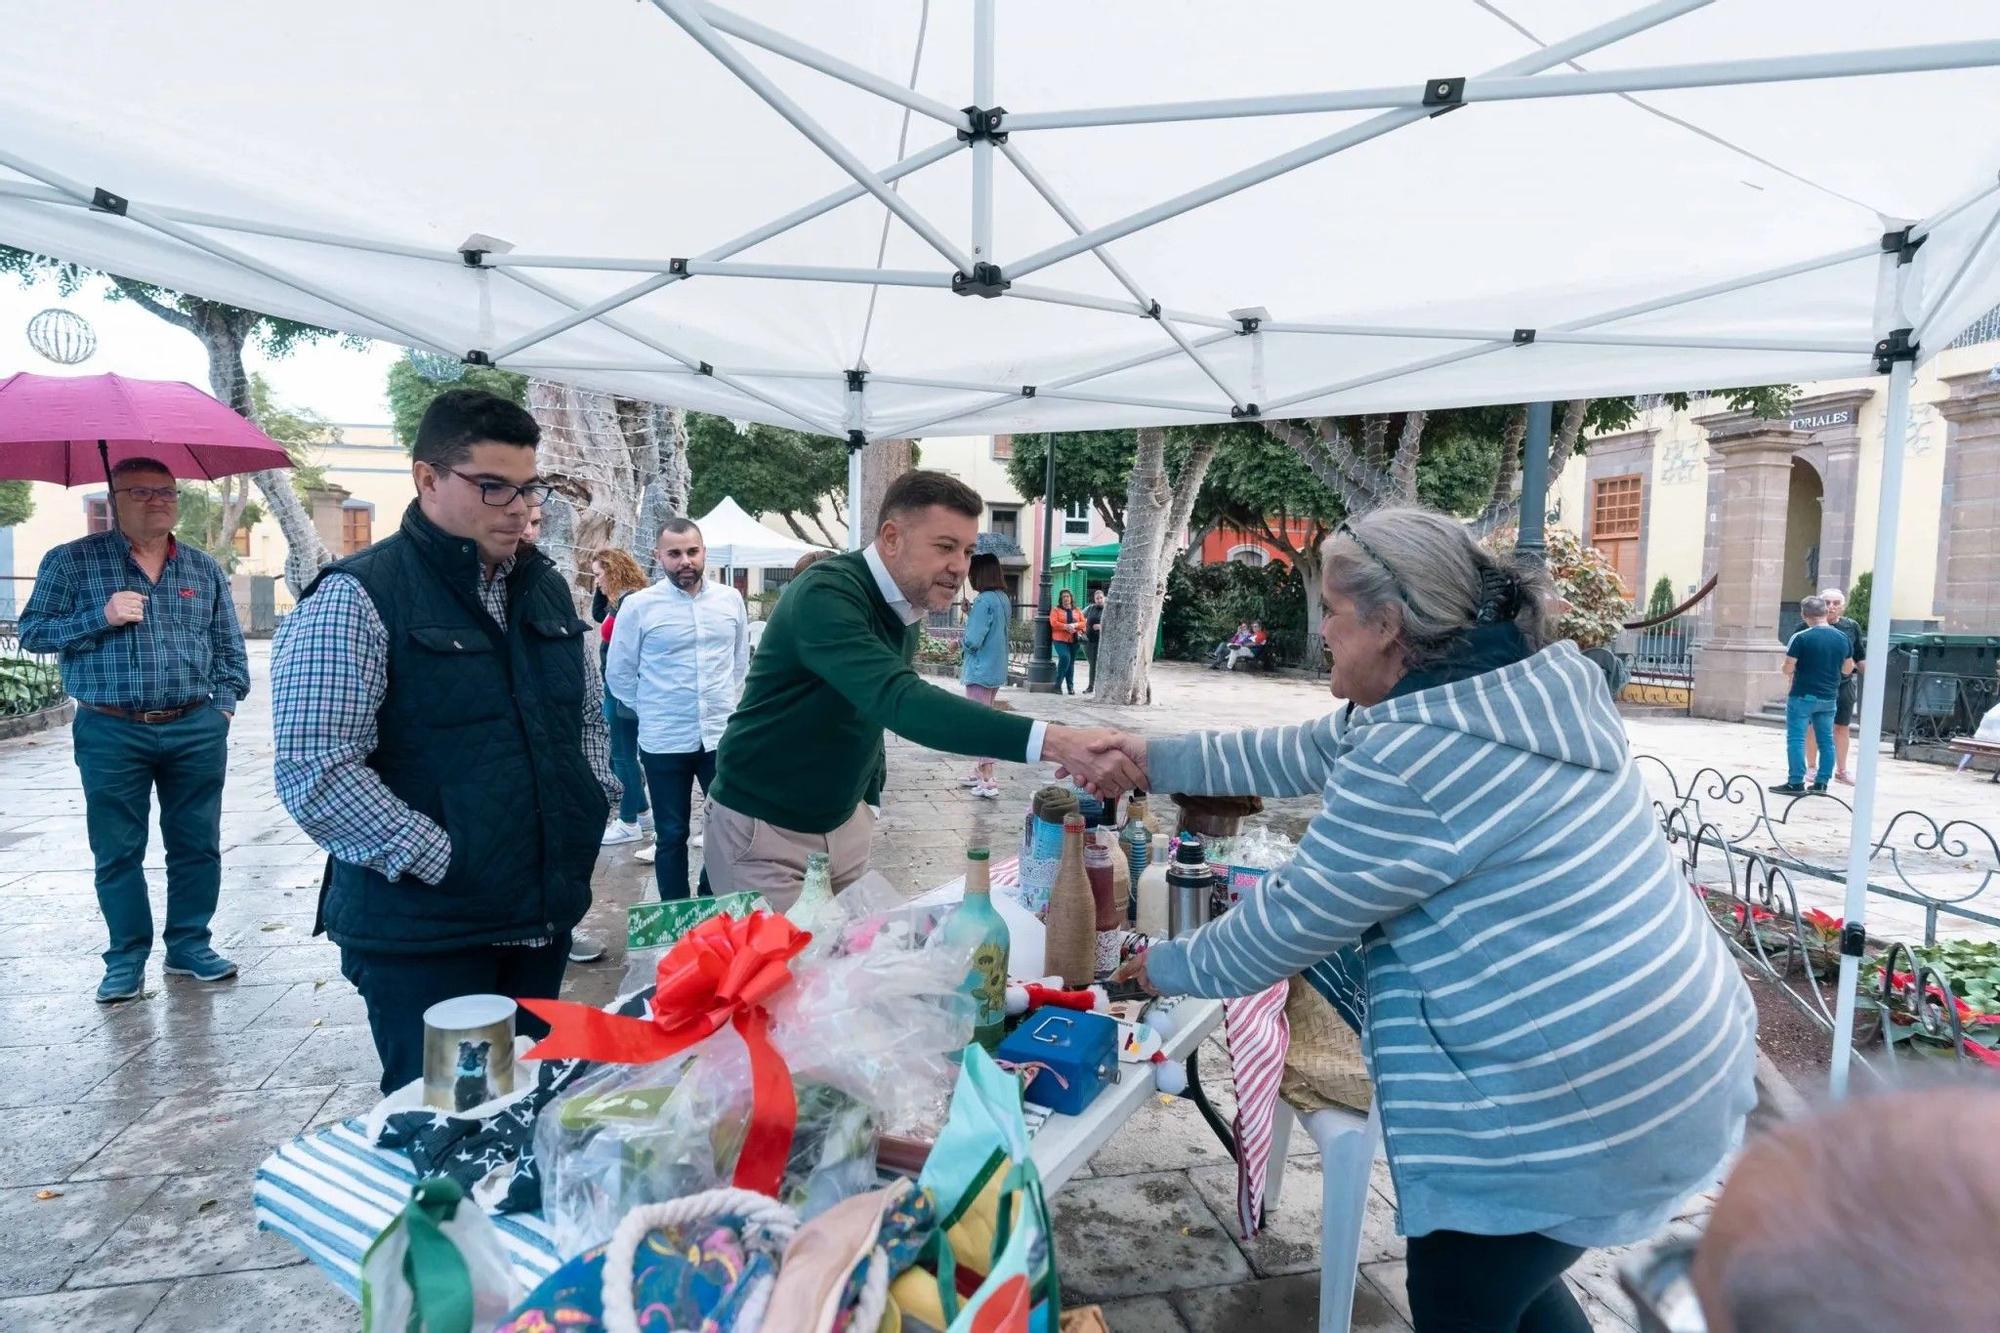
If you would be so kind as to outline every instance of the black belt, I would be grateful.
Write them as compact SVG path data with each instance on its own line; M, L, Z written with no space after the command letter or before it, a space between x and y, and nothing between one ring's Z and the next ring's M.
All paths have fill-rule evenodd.
M115 706L79 701L81 707L103 714L145 724L163 724L176 721L209 704L210 699L202 698L178 706L160 709L140 710L127 709Z

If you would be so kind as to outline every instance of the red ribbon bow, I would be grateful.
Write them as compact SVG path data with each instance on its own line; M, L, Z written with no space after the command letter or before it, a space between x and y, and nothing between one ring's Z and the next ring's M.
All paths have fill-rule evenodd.
M581 1003L525 998L518 1002L551 1025L550 1033L527 1053L531 1059L586 1059L635 1065L668 1058L732 1024L747 1046L752 1079L751 1119L733 1176L734 1186L773 1196L778 1193L796 1125L796 1096L788 1066L770 1042L770 1015L764 1003L793 980L788 964L813 938L780 915L760 911L741 918L717 916L700 923L660 959L650 1018L629 1018Z

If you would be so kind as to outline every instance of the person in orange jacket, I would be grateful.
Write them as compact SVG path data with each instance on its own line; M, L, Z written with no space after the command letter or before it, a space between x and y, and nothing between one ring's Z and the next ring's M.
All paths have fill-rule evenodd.
M1076 607L1073 594L1065 588L1059 595L1057 605L1050 612L1051 641L1057 664L1057 690L1074 695L1074 667L1077 640L1087 631L1083 613Z

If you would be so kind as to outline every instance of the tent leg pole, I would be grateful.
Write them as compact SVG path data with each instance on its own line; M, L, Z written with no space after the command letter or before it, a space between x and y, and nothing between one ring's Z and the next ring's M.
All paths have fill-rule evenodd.
M1889 374L1866 661L1875 669L1864 671L1852 823L1848 853L1843 934L1828 1090L1835 1099L1847 1095L1857 1000L1856 984L1865 940L1865 921L1877 773L1880 761L1884 691L1895 590L1894 583L1904 459L1908 431L1910 390L1915 357L1894 361Z
M1033 654L1027 667L1026 686L1030 693L1053 693L1056 689L1056 666L1052 654L1050 615L1053 605L1051 562L1053 551L1053 530L1056 436L1052 434L1044 436L1046 446L1041 555L1038 580Z
M971 208L971 258L976 262L993 262L993 141L983 136L972 141ZM980 109L991 109L994 104L996 0L973 0L973 101Z
M859 506L861 497L862 471L861 456L862 448L850 445L847 462L847 495L848 517L847 550L852 551L861 550L864 544L860 524Z
M1542 562L1546 560L1545 518L1548 483L1547 475L1552 433L1553 403L1537 402L1528 406L1521 478L1521 496L1516 551Z

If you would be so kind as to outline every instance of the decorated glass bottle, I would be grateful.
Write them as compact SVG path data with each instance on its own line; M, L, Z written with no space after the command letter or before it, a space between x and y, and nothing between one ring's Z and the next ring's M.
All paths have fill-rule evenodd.
M806 869L799 897L784 914L795 926L814 935L817 942L831 943L831 934L840 922L840 910L834 900L828 854L821 852L808 853Z
M1136 920L1137 906L1137 889L1151 860L1153 831L1150 824L1147 800L1144 792L1134 792L1128 805L1127 818L1119 836L1127 863L1132 892L1128 902L1127 920Z
M1084 822L1080 814L1070 814L1064 819L1062 851L1046 918L1044 966L1048 974L1060 976L1066 987L1084 987L1095 981L1096 929L1096 901L1084 866Z
M968 848L963 899L944 924L943 933L948 945L969 950L970 960L962 990L976 1005L974 1040L991 1053L998 1045L1003 1035L1010 941L1008 925L991 903L989 850L984 847Z

